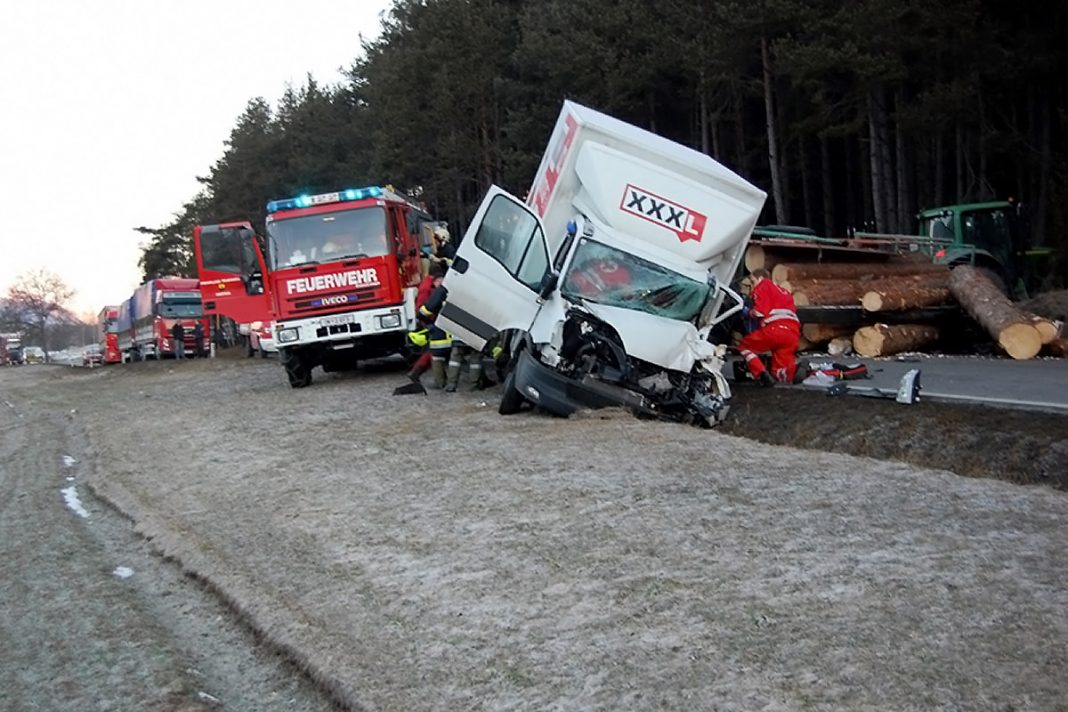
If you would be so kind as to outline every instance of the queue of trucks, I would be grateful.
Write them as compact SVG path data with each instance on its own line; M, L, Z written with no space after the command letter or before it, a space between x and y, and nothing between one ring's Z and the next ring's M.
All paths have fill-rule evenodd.
M183 345L185 354L192 356L206 353L210 345L210 328L203 311L199 281L192 278L162 278L150 280L139 286L129 298L115 307L107 307L101 313L102 321L97 327L105 336L104 350L109 353L107 340L114 333L114 343L107 362L159 359L176 356L177 348L172 336L175 324L180 322L184 331ZM199 343L195 335L197 323L201 326L201 337Z

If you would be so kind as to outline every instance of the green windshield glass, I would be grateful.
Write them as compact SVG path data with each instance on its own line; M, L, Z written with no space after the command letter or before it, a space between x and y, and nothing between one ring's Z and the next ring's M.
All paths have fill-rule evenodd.
M640 311L676 320L691 321L697 317L708 298L710 286L654 263L590 239L581 239L561 289L562 295L573 301L583 300L611 306Z

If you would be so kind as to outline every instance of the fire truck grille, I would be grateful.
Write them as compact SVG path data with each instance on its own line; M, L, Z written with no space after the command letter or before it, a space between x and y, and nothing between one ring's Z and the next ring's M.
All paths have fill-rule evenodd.
M323 338L330 335L349 333L359 333L362 329L362 325L358 323L351 323L347 324L343 324L320 327L315 331L318 338Z
M287 300L291 315L299 315L310 312L323 312L324 308L336 311L346 311L357 305L361 308L371 307L380 304L383 300L375 297L375 288L368 289L351 289L343 290L311 296L302 296Z

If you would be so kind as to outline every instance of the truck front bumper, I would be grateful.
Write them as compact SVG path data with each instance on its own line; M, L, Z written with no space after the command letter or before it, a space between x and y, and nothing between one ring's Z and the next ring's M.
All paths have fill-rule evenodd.
M627 389L598 381L587 376L580 380L569 378L538 361L529 350L522 350L519 355L515 368L515 387L527 401L554 414L566 417L581 409L596 409L608 407L623 407L642 415L659 416L659 411L648 399Z

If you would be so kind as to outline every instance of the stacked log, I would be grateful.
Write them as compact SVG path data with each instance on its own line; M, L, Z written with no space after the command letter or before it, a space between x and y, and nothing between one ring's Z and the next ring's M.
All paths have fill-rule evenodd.
M798 306L815 305L828 305L863 304L868 311L902 310L945 303L949 297L948 282L949 272L944 267L941 271L863 279L817 279L790 281L780 284L791 292Z
M771 272L772 280L780 284L797 280L816 279L830 279L855 281L900 275L941 274L948 277L949 270L946 266L928 262L886 263L783 263L775 265Z
M811 344L822 344L837 338L847 336L851 336L855 328L847 325L812 323L802 325L802 336Z
M1043 336L1028 314L1017 308L982 270L969 266L959 266L951 272L950 290L960 304L994 339L1014 359L1030 359L1038 354L1043 344Z
M857 354L867 357L886 356L916 349L925 346L939 338L939 330L932 326L912 324L906 325L896 325L876 324L858 329L853 338L853 347Z

